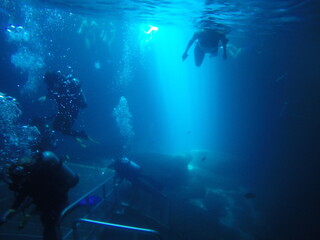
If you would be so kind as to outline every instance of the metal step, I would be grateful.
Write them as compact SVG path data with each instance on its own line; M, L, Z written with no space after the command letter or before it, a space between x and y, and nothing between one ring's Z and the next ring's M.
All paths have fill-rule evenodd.
M131 189L127 189L127 192L130 192L130 199L122 200L120 195L119 204L124 208L129 208L147 217L161 225L167 228L171 227L170 226L170 213L171 207L170 200L163 195L159 191L151 190L147 190L138 186L131 185Z

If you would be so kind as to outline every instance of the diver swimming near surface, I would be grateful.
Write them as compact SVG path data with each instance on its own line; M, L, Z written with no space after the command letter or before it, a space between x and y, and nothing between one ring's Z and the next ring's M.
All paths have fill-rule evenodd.
M194 33L193 37L190 40L182 57L183 62L188 56L188 51L195 41L198 40L194 48L194 58L195 64L198 68L202 63L204 59L205 54L208 53L212 55L210 56L216 56L218 53L219 46L219 42L221 42L223 49L223 59L227 59L227 44L229 40L226 38L225 34L219 32L213 29L205 28L203 29L198 31Z

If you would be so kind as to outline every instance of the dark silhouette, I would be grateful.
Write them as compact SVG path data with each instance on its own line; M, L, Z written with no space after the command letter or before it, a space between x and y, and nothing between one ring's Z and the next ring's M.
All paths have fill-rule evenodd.
M123 179L127 179L128 180L133 184L134 184L139 187L145 188L147 190L152 190L150 189L156 190L158 191L162 189L162 185L152 178L142 173L142 169L141 168L138 164L126 157L120 157L113 161L109 168L113 168L115 170L115 174L114 181L117 186Z
M125 207L129 205L129 201L130 202L134 201L135 196L131 196L131 197L125 201L120 189L123 189L121 184L123 181L125 179L129 181L136 191L142 190L156 195L157 197L161 197L162 185L156 181L152 178L142 173L142 169L138 164L126 157L118 157L110 164L108 168L111 168L115 170L114 182L115 200L115 206L114 204L115 213L119 214L123 214ZM126 183L123 184L126 186Z
M123 181L121 180L126 179L133 183L137 183L139 176L140 178L141 172L141 167L136 163L130 160L126 157L121 157L114 160L114 162L110 165L115 171L115 182L120 181L118 180Z
M79 113L80 109L83 109L87 107L87 103L84 94L83 94L79 80L71 76L67 77L58 72L47 72L44 78L48 88L47 98L51 99L55 101L57 105L58 111L53 123L53 129L61 132L66 135L88 139L87 134L83 131L78 131L71 129Z
M189 42L185 51L182 57L183 62L188 56L188 51L189 49L196 40L198 40L194 48L194 56L195 64L198 68L202 64L205 54L210 52L211 56L216 56L218 52L219 44L220 40L223 48L223 58L225 59L227 58L226 47L228 40L225 35L225 34L220 33L215 30L211 29L204 29L199 31L195 32L193 36Z
M43 225L43 240L59 240L61 239L59 227L59 221L61 213L67 205L68 199L68 191L78 183L79 179L78 175L75 173L52 152L47 151L45 152L39 152L31 156L24 157L18 160L18 162L10 167L8 171L9 188L15 192L16 196L15 200L10 209L2 216L1 223L5 223L8 219L17 213L29 209L33 204L35 208L32 213L39 213L42 225Z

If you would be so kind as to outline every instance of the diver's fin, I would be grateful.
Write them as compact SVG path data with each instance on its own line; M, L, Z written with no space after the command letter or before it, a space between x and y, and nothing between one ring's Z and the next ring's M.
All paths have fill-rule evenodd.
M77 141L82 147L87 148L87 147L80 138L76 138Z
M81 143L79 143L82 147L87 148L87 146L85 144Z
M88 140L94 143L100 144L100 142L94 139L89 136L88 135Z
M76 138L77 142L82 143L83 143L83 140L79 137Z

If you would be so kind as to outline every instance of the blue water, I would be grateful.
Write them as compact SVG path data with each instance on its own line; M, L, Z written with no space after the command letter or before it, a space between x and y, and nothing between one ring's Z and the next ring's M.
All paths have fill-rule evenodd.
M52 115L55 111L54 104L50 102L41 103L37 100L47 92L42 77L47 70L59 70L66 74L73 74L80 80L89 105L80 114L74 127L85 131L96 141L87 143L85 148L69 137L60 136L57 152L67 154L77 162L102 165L104 160L112 157L127 147L128 154L179 156L185 157L185 161L181 161L189 181L173 178L173 186L176 180L187 188L196 188L192 183L197 182L197 187L207 190L207 197L189 197L191 202L207 213L215 215L222 225L240 232L236 239L319 239L319 148L320 34L320 3L311 0L273 1L260 0L200 1L195 0L177 1L139 1L41 0L17 1L2 0L0 4L0 92L16 98L23 113L19 121L27 125L32 117ZM201 67L194 66L193 47L189 50L189 57L183 62L181 58L188 42L196 30L204 25L223 31L229 40L227 61L222 59L222 49L215 58L206 56ZM178 163L163 162L170 168L179 168ZM250 200L242 196L252 192L255 197ZM115 108L122 112L115 117ZM126 100L121 102L122 95Z

